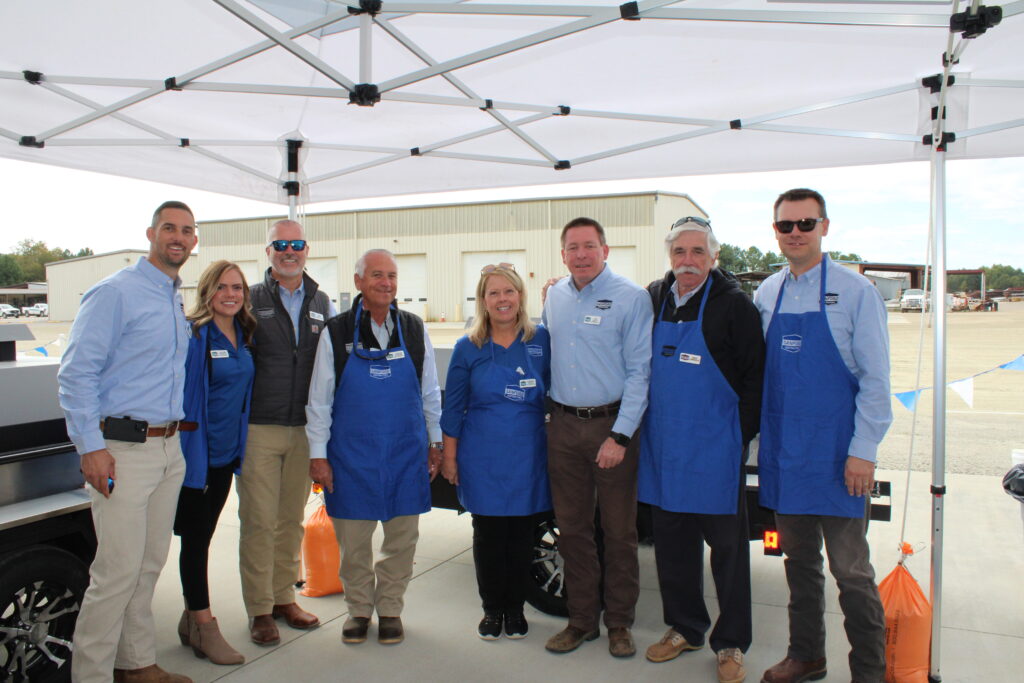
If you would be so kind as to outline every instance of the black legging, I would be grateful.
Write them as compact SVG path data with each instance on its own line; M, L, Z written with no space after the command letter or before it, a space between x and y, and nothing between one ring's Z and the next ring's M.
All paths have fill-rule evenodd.
M208 469L206 490L183 487L180 492L173 531L181 538L179 561L179 571L186 605L189 610L196 611L206 609L210 606L207 569L210 542L230 490L235 463L226 466Z
M479 590L484 610L511 613L522 611L526 595L527 582L533 558L533 534L536 525L532 516L514 516L506 517L473 515L473 553Z

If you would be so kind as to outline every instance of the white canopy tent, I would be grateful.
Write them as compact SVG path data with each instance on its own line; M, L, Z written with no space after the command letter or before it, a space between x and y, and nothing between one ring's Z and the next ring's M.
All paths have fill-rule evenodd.
M932 0L803 3L756 0L645 0L627 3L587 0L373 2L369 0L156 0L9 0L0 6L0 156L140 178L287 204L359 197L560 182L841 166L932 159L934 272L945 273L944 159L1024 155L1024 0L1003 3L1000 23L972 40L950 31L951 16L967 8ZM932 579L933 619L932 678L939 679L945 392L935 391ZM944 310L936 310L934 387L945 385ZM996 22L995 10L974 8L960 18L970 34ZM945 277L936 278L934 300L945 301ZM945 151L937 151L931 140L946 140ZM946 117L934 118L942 101Z

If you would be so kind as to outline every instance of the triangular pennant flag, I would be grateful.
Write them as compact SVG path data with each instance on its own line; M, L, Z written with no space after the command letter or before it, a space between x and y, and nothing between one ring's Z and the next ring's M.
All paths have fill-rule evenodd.
M895 396L904 406L907 410L912 411L914 410L916 403L921 392L921 390L917 390L915 391L911 391L896 393Z
M999 366L999 368L1003 369L1020 371L1024 371L1024 354L1011 361L1005 364Z
M39 352L44 356L48 357L48 353L45 348L45 347L41 346L40 347L36 347L32 350Z
M965 379L952 382L948 384L948 387L960 396L969 407L973 408L973 392L974 378L970 377Z
M58 348L64 345L66 341L66 335L62 333L57 336L57 337L52 343L52 345Z

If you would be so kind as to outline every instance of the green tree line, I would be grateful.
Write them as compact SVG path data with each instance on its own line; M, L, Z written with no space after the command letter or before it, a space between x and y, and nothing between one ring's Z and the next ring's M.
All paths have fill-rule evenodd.
M6 286L26 282L40 282L45 281L45 264L50 262L84 256L93 255L93 251L86 247L75 252L57 247L53 248L48 247L45 242L29 239L25 239L19 242L12 253L0 253L0 286Z
M1024 287L1024 270L1007 265L995 264L991 266L982 266L981 270L985 272L986 288L1000 290L1012 287L1017 288ZM972 291L980 289L980 282L979 275L949 275L947 283L947 290L952 292L963 291Z

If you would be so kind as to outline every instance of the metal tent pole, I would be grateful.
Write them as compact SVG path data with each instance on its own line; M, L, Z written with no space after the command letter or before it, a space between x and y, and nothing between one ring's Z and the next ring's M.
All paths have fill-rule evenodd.
M298 180L299 162L299 150L303 144L303 140L294 140L290 139L286 141L287 143L287 181L284 185L287 192L288 200L288 212L289 220L293 221L297 220L297 207L300 190L300 184Z
M943 527L945 480L946 340L946 288L945 209L945 150L943 144L937 144L932 156L931 192L933 240L932 269L933 279L932 304L934 343L933 395L932 498L932 529L930 599L932 607L931 645L929 681L940 682L942 568L943 548Z

